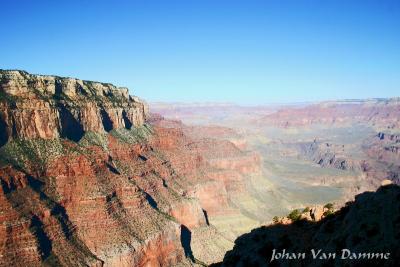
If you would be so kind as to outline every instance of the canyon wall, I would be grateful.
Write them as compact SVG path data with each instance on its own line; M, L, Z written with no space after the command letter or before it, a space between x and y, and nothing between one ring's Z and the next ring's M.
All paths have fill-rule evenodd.
M136 97L130 96L127 88L118 88L111 84L87 81L71 78L65 78L54 76L31 75L23 71L0 71L0 97L1 101L0 112L0 126L2 133L0 142L4 143L8 140L19 138L42 138L47 139L63 137L78 141L84 133L89 131L98 132L108 132L113 129L124 128L128 129L143 125L148 112L147 104Z
M378 99L364 100L323 102L318 104L311 104L304 107L290 108L283 108L259 119L258 122L262 124L276 125L282 127L292 127L305 126L315 124L332 124L339 125L343 124L368 123L374 126L391 129L396 128L400 128L400 123L399 119L400 113L400 98L391 98L389 99Z
M146 104L137 98L128 95L128 91L109 84L52 76L32 75L22 71L0 71L0 232L0 266L176 266L190 266L221 260L226 250L231 248L233 239L221 234L222 225L215 224L217 220L229 216L244 216L230 203L239 195L246 191L244 186L247 176L259 173L259 158L257 154L244 151L231 142L203 135L177 121L166 120L159 116L150 116ZM235 135L233 131L222 128L215 131L221 134Z
M283 133L291 136L291 140L283 141L281 146L292 146L296 143L298 156L315 163L322 168L329 168L347 171L354 174L354 178L350 180L344 173L331 181L321 177L322 184L332 186L339 183L344 189L345 199L352 199L355 193L359 193L369 190L375 190L386 180L399 184L400 166L399 148L400 116L400 103L399 98L382 99L356 100L323 102L302 107L291 107L283 108L273 113L258 119L258 127L274 128Z

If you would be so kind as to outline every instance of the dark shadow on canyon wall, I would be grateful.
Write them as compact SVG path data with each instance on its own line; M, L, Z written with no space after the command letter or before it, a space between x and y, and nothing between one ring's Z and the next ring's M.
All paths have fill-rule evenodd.
M181 244L184 250L185 256L191 260L193 262L195 261L191 247L191 232L186 226L182 225L181 226Z
M73 115L64 105L60 104L59 104L58 108L60 116L61 126L61 135L63 138L67 138L73 141L77 142L83 137L84 133L83 127Z
M109 163L106 163L106 167L107 167L109 171L117 175L120 175L120 173L114 166Z
M68 216L64 207L47 196L43 191L44 185L45 187L45 182L42 181L30 175L27 175L27 178L29 186L38 194L39 194L40 200L44 201L44 202L51 207L51 215L55 215L55 217L59 223L63 233L64 234L66 239L71 239L72 233L72 229L68 226L72 225L72 224Z
M8 140L7 125L3 118L0 115L0 147L4 145L8 142Z
M143 161L147 161L147 158L144 156L139 154L138 157L139 159Z
M39 218L35 215L33 215L31 219L30 229L31 233L35 236L38 243L38 248L41 252L41 256L43 260L49 257L51 253L52 249L52 242L43 229L43 224Z
M210 225L207 211L203 209L202 209L206 222L207 225Z
M108 158L108 162L106 162L106 166L109 170L111 172L117 175L120 175L120 173L116 167L114 163L113 159L109 154Z
M55 95L57 99L61 98L62 93L63 89L62 83L57 79L55 82Z
M157 203L151 195L146 192L144 192L145 196L146 199L151 207L155 209L158 209L158 207Z
M132 123L127 116L127 115L126 111L123 111L122 114L123 119L125 124L125 128L129 130L131 129L133 124Z
M390 185L379 188L376 192L368 192L357 195L354 202L350 202L343 208L337 212L316 223L308 221L298 221L289 225L278 224L269 226L263 226L243 235L236 239L234 248L226 253L223 262L211 266L244 266L248 267L255 266L397 266L400 261L400 186ZM305 259L283 259L276 259L270 262L274 248L277 253L298 253L305 252ZM324 253L336 253L336 257L329 259L313 259L311 248L317 252L320 248ZM377 253L373 259L359 259L358 253ZM347 249L357 254L355 259L346 258L349 252L344 252L345 259L342 258L343 249ZM382 259L385 253L390 253L389 259ZM368 258L368 254L360 256Z
M110 132L113 128L113 123L108 113L103 109L101 109L100 112L104 129L106 132Z

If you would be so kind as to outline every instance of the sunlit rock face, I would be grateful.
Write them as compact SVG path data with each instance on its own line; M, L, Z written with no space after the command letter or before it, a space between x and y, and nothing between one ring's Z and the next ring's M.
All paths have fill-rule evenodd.
M40 266L44 264L62 266L192 266L195 259L207 263L218 261L233 244L220 230L231 229L224 225L233 217L245 217L231 201L241 202L238 196L246 195L245 180L250 175L258 175L260 168L260 159L257 154L242 150L245 146L204 134L210 131L217 137L226 135L241 138L233 131L225 128L197 130L175 121L166 120L159 116L149 117L147 105L136 97L129 96L126 88L118 88L109 84L52 76L32 75L22 71L0 71L0 266ZM242 220L231 224L242 227L240 233L250 229L249 225L243 228ZM228 232L233 238L236 233Z
M184 198L177 196L172 198L168 189L161 193L154 178L148 174L158 172L167 173L173 172L152 165L161 165L156 155L141 156L152 150L147 142L152 134L151 127L145 123L148 112L147 105L136 97L129 96L128 90L108 84L51 76L32 75L22 71L0 71L0 124L1 130L0 167L1 195L0 222L1 266L39 266L43 264L69 266L145 266L172 265L187 261L180 242L180 223L168 214L171 207L184 203ZM205 219L199 207L196 214L201 214L200 221ZM163 204L157 194L163 195Z
M148 112L147 104L136 97L129 96L127 88L119 88L111 84L88 81L83 81L78 79L36 75L29 74L23 71L0 71L0 95L1 99L0 116L2 130L6 133L1 139L26 138L41 138L48 139L60 137L65 137L78 141L86 131L101 132L122 128L128 129L143 125Z

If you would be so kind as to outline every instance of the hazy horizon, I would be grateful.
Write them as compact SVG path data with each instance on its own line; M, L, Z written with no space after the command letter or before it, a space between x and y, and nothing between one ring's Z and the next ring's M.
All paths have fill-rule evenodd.
M50 1L21 1L3 2L1 19L3 34L8 39L0 44L1 69L22 69L31 73L56 75L111 83L129 88L131 93L151 102L230 102L252 105L275 103L315 102L339 99L389 98L398 96L400 81L400 34L400 2L392 0L376 1L289 1L132 1L96 1L95 5L89 2L70 1L66 3Z
M382 101L392 99L399 99L400 101L400 96L396 96L392 97L388 97L370 98L346 99L324 99L312 101L305 101L283 102L268 102L251 104L234 102L210 101L146 101L150 104L165 104L188 105L195 105L197 104L206 106L209 105L228 105L249 107L256 106L282 105L310 104L317 103L328 103L333 102L331 103L340 102L355 102Z

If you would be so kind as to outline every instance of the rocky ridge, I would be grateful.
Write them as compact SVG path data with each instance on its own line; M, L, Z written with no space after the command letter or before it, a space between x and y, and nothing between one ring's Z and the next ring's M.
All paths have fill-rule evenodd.
M235 242L235 247L225 255L223 262L212 266L322 266L397 266L400 256L400 250L398 242L400 217L399 210L400 186L392 185L380 187L376 192L366 192L356 196L354 202L350 202L343 208L318 222L313 222L301 220L291 224L277 224L258 228L238 238ZM280 254L284 248L286 253L306 253L305 258L291 260L283 259L276 259L271 262L273 248ZM311 249L320 249L326 253L336 253L336 257L313 260ZM389 258L372 258L368 259L366 253L390 253ZM345 258L342 258L343 249L351 250L352 260L345 251Z

